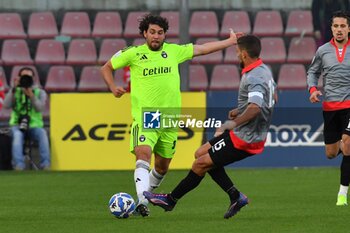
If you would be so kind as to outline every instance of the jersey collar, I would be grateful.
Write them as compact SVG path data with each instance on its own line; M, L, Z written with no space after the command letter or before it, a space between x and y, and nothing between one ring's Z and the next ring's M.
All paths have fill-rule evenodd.
M248 72L257 67L261 65L262 65L263 62L262 61L259 57L258 60L244 68L241 73L242 73L242 75L247 72Z
M336 51L337 58L340 63L344 60L346 49L347 51L347 47L350 43L350 39L348 39L347 43L344 45L342 53L342 55L341 57L337 46L335 43L334 38L332 38L330 42L334 47L335 47Z

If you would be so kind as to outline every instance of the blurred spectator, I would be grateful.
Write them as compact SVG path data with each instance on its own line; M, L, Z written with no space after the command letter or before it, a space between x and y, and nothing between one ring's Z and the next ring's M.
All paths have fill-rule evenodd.
M0 81L0 111L1 111L5 95L5 89L3 84L1 80Z
M34 72L30 67L25 67L19 70L18 76L14 81L14 87L11 88L6 95L4 102L4 108L12 109L9 125L11 126L12 136L12 163L15 170L24 170L25 168L24 143L28 142L28 140L37 140L39 147L39 152L41 157L40 164L40 168L47 170L50 166L50 159L49 142L47 134L44 128L44 125L42 113L44 109L47 98L46 92L38 87L34 86Z
M314 31L318 46L330 41L332 37L331 26L331 19L334 12L339 10L348 11L349 9L349 0L312 0L312 11Z

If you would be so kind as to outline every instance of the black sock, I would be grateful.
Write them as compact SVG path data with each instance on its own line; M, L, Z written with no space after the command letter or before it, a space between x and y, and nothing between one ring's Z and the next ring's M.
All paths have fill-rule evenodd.
M228 194L231 201L236 201L239 197L239 191L235 188L233 183L229 176L227 174L224 168L225 167L216 167L208 172L212 179Z
M176 186L169 196L173 199L174 203L175 202L189 192L198 186L204 177L205 176L200 176L195 173L191 170L190 171L186 177Z
M344 155L342 160L341 167L341 179L340 181L341 185L345 186L349 186L350 178L350 156L346 156Z

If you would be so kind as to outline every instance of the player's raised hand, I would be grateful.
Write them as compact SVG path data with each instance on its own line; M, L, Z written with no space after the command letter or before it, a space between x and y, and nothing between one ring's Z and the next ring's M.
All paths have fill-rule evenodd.
M118 98L120 98L124 93L125 95L126 91L123 87L117 86L111 90L114 96Z
M315 91L311 94L309 99L311 103L315 103L320 102L319 96L322 96L322 92L318 90L316 91Z
M234 44L237 44L237 39L245 34L242 32L233 32L235 31L231 28L229 29L230 33L230 37L233 41Z

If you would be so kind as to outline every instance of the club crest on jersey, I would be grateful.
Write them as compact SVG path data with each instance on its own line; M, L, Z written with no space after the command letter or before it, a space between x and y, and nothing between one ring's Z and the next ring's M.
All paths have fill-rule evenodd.
M168 55L167 54L165 51L162 51L161 55L163 58L167 58Z
M146 139L147 138L143 135L142 134L139 138L140 143L141 142L144 142Z

